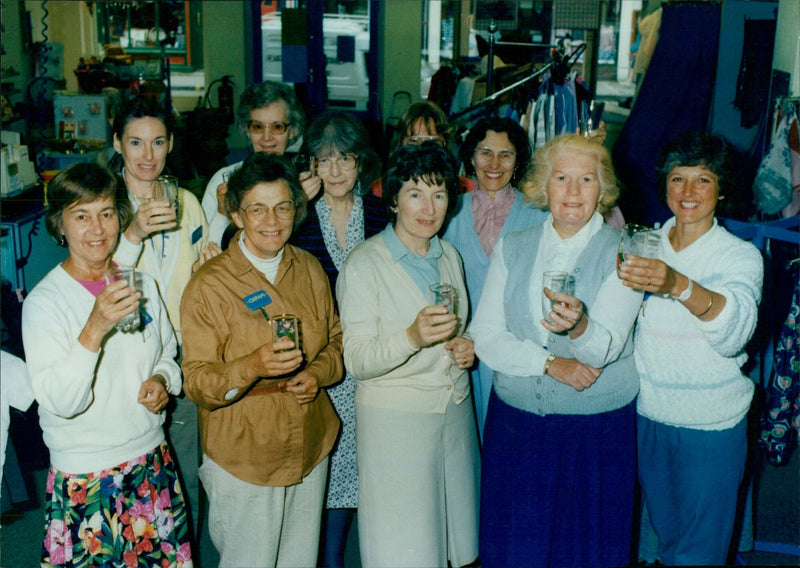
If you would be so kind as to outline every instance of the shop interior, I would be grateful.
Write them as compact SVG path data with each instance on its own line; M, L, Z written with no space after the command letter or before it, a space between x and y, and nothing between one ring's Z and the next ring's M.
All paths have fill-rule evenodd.
M657 194L654 164L660 148L682 129L704 130L725 136L742 155L745 176L754 196L725 226L763 251L767 269L760 327L751 343L749 373L760 389L752 412L753 444L748 486L743 490L738 565L796 565L800 558L800 486L796 431L785 444L756 443L764 434L763 415L768 413L773 351L798 277L800 149L796 145L800 97L800 4L795 0L423 0L60 1L2 0L2 291L3 349L21 352L18 316L22 299L66 254L43 230L47 180L68 165L82 161L107 162L112 154L110 120L123 101L137 97L155 98L173 110L178 128L167 168L200 199L213 172L248 155L247 137L234 119L239 97L247 85L269 79L293 84L309 119L331 108L352 112L368 126L374 146L386 154L393 126L410 103L426 99L438 103L463 135L483 115L505 112L536 130L533 107L555 84L572 88L574 107L562 127L585 130L603 127L623 189L620 207L627 220L655 226L669 215ZM2 563L6 566L35 566L39 552L46 449L36 437L36 413L11 410L10 457L3 476ZM787 178L789 197L778 206L762 194L756 179L768 167ZM215 551L210 543L199 552L202 566L215 566ZM357 541L348 543L350 566L359 566ZM795 162L775 168L782 151Z

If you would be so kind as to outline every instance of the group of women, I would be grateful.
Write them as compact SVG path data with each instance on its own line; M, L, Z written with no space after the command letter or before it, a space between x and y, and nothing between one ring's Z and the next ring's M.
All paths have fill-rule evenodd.
M724 564L747 447L744 420L754 386L740 371L760 300L762 265L758 250L727 233L714 218L722 199L736 199L732 151L719 137L687 132L666 148L659 167L666 200L674 216L658 233L662 248L655 259L629 255L617 262L618 232L602 220L620 195L609 155L602 144L570 133L551 140L534 155L520 126L503 118L484 118L472 128L458 151L467 176L460 180L451 131L442 112L425 102L408 109L379 184L379 161L360 122L346 113L322 114L305 129L303 115L289 89L269 82L249 87L238 112L253 147L252 156L212 177L200 206L189 192L181 191L180 215L154 192L172 142L169 118L145 108L124 111L115 123L114 146L123 161L122 182L104 167L80 163L60 173L48 185L48 231L70 254L35 287L23 306L23 333L29 369L52 464L48 479L43 565L104 564L192 566L186 497L194 508L191 470L201 459L166 443L163 426L169 395L181 394L199 426L180 424L188 448L198 427L203 461L198 474L209 499L209 535L220 554L220 566L315 566L321 527L325 566L342 565L346 531L356 508L363 566L617 566L629 564L637 473L664 564ZM574 293L542 290L545 271L562 271L574 277ZM120 265L138 266L144 277L138 292L111 276ZM449 306L431 300L431 286L449 283L456 300ZM114 325L129 312L140 314L137 332L120 331ZM301 161L284 155L302 132ZM296 323L286 338L275 333L284 318ZM542 293L554 303L544 310Z

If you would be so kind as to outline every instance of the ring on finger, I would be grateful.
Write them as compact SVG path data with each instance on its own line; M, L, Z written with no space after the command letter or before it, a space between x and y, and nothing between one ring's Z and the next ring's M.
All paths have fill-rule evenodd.
M648 277L647 287L648 285L648 288L651 284L651 277Z

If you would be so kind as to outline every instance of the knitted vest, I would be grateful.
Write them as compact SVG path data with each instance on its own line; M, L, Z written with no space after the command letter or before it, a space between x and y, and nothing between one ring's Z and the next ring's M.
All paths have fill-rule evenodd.
M590 388L579 391L546 375L519 377L496 372L493 384L497 395L506 403L517 408L543 416L549 414L596 414L621 408L633 400L638 392L639 383L634 361L631 333L619 358L604 368L602 373ZM543 226L539 225L509 235L504 239L502 252L508 274L504 295L504 311L509 330L516 336L539 342L537 327L542 325L531 315L530 280L538 247L542 236ZM583 250L575 263L572 273L575 277L575 296L583 301L587 314L591 316L591 308L602 282L616 269L616 255L619 233L605 223ZM558 357L573 358L567 334L548 333L547 349Z

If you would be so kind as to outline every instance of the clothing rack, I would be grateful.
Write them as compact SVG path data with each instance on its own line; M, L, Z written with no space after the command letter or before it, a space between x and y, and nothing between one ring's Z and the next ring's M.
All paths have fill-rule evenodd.
M800 233L798 229L800 225L800 216L793 216L766 222L747 222L724 218L719 218L720 224L739 238L749 241L763 253L769 253L769 240L777 240L800 246ZM760 349L759 382L763 387L772 373L772 354L774 350L773 341Z
M474 113L479 110L485 110L488 104L532 81L532 80L540 77L552 68L554 64L551 62L537 70L527 77L520 80L488 96L476 103L451 116L450 119L455 125Z

